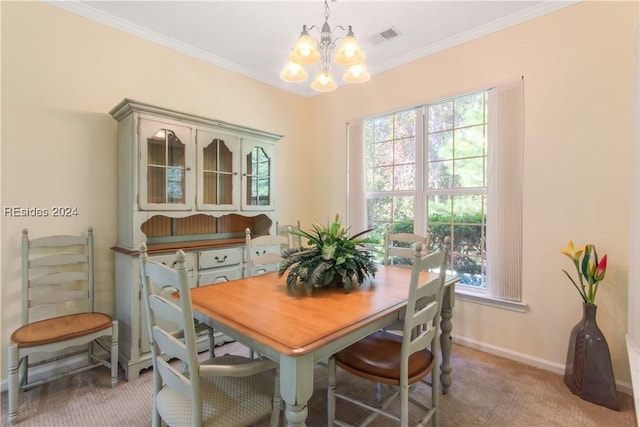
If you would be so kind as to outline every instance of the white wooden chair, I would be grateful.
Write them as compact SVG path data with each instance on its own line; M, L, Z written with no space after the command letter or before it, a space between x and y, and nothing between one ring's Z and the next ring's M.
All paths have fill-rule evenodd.
M152 423L154 427L160 426L160 419L170 426L247 426L270 414L270 426L278 426L281 402L279 388L278 364L267 360L256 360L233 355L212 358L204 362L198 360L191 298L185 264L185 254L181 251L177 251L175 269L149 260L144 243L140 249L140 264L145 312L148 321L153 361L153 414ZM172 328L168 331L163 325L177 325L179 330L184 331L184 339L176 338ZM170 359L182 360L182 370ZM172 296L174 289L179 292L179 301Z
M413 233L408 233L404 232L398 233L391 233L388 225L385 231L383 265L395 265L403 267L411 268L415 254L414 246L419 243L423 245L422 255L424 256L428 251L430 240L429 236L423 236ZM392 330L401 333L403 322L398 321L384 328L387 330ZM377 388L378 391L377 396L381 399L381 389L379 384Z
M247 268L247 277L250 277L272 271L276 271L282 258L281 251L285 248L291 248L293 244L292 237L290 233L285 236L279 235L263 235L252 238L250 229L246 227L245 234L246 234L245 245Z
M278 235L287 237L290 236L292 237L292 247L302 247L302 237L300 236L289 234L293 231L300 231L301 227L299 219L296 224L282 224L276 223L276 229Z
M61 235L30 239L26 228L22 232L22 326L12 333L8 349L8 420L10 424L16 421L18 414L19 392L63 377L104 365L111 367L111 386L116 387L118 380L118 323L108 315L94 311L93 242L93 229L89 227L87 236L77 236ZM59 366L55 375L55 364L64 366L62 359L85 357L87 362L61 373ZM36 367L42 367L39 380L29 372ZM99 355L95 352L97 345L110 352ZM109 335L108 345L99 339Z
M328 425L348 425L335 418L337 397L364 408L372 412L359 426L366 426L381 414L396 421L403 427L409 426L409 402L427 412L417 425L422 426L430 419L434 427L438 426L439 374L438 355L440 327L440 316L448 255L448 248L422 257L423 248L421 243L417 243L414 250L414 258L406 313L402 334L385 331L380 331L371 335L330 357L328 364ZM351 374L365 379L395 387L395 392L380 405L376 407L336 391L336 365ZM431 405L427 406L410 396L410 385L422 382L430 387L432 398ZM434 267L440 266L439 276L420 283L419 276L420 272ZM400 400L400 415L388 412L389 406L398 396ZM424 379L431 373L431 382Z
M387 227L385 234L383 264L388 265L398 264L403 265L410 264L414 256L414 245L420 242L423 246L423 255L425 255L428 251L430 240L429 236L423 236L413 233L391 233L390 227Z

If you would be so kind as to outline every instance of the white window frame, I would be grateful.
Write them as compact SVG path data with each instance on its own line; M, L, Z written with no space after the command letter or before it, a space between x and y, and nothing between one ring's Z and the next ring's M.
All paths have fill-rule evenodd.
M414 191L388 192L373 192L369 193L364 190L365 180L363 125L361 121L347 124L348 146L348 187L349 224L366 225L366 200L370 197L388 197L414 195L414 229L416 233L425 234L424 226L426 222L415 218L426 218L427 174L423 150L427 136L424 113L427 105L439 103L447 99L432 101L416 108L416 187ZM513 224L509 224L509 233L516 232L517 259L509 269L506 280L501 272L498 272L500 279L495 281L487 277L487 289L477 289L465 286L456 286L456 294L458 298L495 307L526 313L527 305L522 301L521 254L521 207L522 167L521 163L509 178L515 181L509 191L515 194L513 189L517 190L518 200L508 202L509 210L513 210L512 215L517 217ZM492 112L488 113L490 117L498 115L498 105L509 105L512 113L490 123L488 133L492 132L500 138L511 139L508 143L514 147L509 155L515 156L517 164L522 162L523 109L523 78L516 81L464 93L448 99L456 98L485 90L493 90L494 94L488 107ZM516 94L503 102L495 94ZM411 109L404 109L377 116L382 117ZM494 248L504 243L504 236L501 241L493 242ZM493 173L500 168L494 164L489 166ZM464 194L467 190L459 189L457 194ZM477 195L477 190L473 189L468 191ZM505 143L494 141L487 144ZM490 163L491 153L486 158ZM356 207L359 202L365 206ZM487 176L487 186L491 185ZM486 231L489 236L492 231ZM511 209L512 204L517 207ZM488 257L490 251L487 247Z

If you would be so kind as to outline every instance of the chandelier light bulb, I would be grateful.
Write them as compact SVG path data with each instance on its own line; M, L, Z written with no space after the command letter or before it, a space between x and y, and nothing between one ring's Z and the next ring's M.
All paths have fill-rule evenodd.
M321 71L319 71L311 86L313 90L320 92L329 92L335 90L337 86L333 78L330 73L326 73Z
M335 62L339 64L347 67L359 64L365 61L365 56L360 47L349 25L349 31L341 43L337 53L334 58Z
M309 35L305 25L300 36L293 49L290 56L290 60L300 65L309 65L317 63L322 58L317 48L317 42Z
M285 81L290 82L296 83L305 81L308 77L307 73L302 66L290 60L289 60L280 74L280 78Z
M343 80L348 83L362 83L368 81L371 77L369 73L368 73L364 64L358 64L348 68L346 72L343 77Z

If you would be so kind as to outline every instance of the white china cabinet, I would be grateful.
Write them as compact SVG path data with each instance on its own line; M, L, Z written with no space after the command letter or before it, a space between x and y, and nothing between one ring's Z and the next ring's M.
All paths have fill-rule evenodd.
M244 249L244 231L248 226L255 235L275 234L276 217L273 178L275 170L275 143L283 136L275 134L125 99L109 112L118 123L118 227L117 241L114 247L116 275L116 302L115 313L120 325L120 358L127 379L137 378L140 371L152 365L147 327L141 295L138 258L140 244L147 243L150 259L170 264L179 248L187 254L187 265L192 287L241 278L245 270ZM216 333L216 343L227 338Z

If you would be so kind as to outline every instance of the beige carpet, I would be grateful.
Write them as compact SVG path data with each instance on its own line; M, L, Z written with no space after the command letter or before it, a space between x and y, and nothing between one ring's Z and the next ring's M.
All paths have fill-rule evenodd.
M452 358L453 382L450 392L440 398L441 427L454 426L636 426L632 397L620 393L621 412L617 412L582 400L571 393L564 384L561 376L454 344ZM92 427L97 426L149 426L151 421L151 376L147 370L139 379L131 382L121 381L116 389L110 389L108 369L100 369L63 379L21 394L18 426ZM325 367L316 367L315 392L309 404L308 427L326 426L326 382ZM373 398L374 390L370 383L356 380L339 370L338 385ZM356 421L361 414L358 410L340 401L337 413L349 421ZM237 344L228 344L218 349L218 354L236 352L247 353ZM7 392L2 394L2 426L7 425ZM393 425L383 419L372 425L381 426ZM428 398L429 392L426 387L416 390ZM259 427L267 426L268 422L262 422Z

